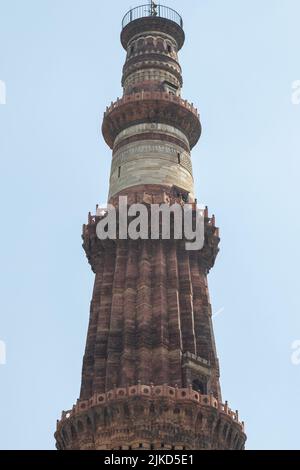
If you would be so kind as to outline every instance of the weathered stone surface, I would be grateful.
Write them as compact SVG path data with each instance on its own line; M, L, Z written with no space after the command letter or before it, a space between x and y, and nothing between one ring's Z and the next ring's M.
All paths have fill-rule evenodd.
M109 199L124 189L138 185L145 185L149 184L164 185L171 187L175 185L187 191L194 200L194 184L190 154L181 147L171 143L167 143L162 140L140 140L137 142L130 143L124 146L114 154L111 170Z
M219 379L219 366L214 339L207 276L215 261L218 252L219 234L214 217L210 217L205 209L205 241L201 250L187 252L184 239L154 240L99 240L95 230L103 214L89 215L88 224L83 226L83 246L95 277L85 352L83 361L80 397L71 410L62 413L55 435L58 449L171 449L243 449L246 437L237 412L232 411L222 400ZM119 211L119 196L127 196L129 205L142 202L149 210L151 204L190 204L195 218L196 203L190 150L200 138L201 126L197 109L180 97L182 83L181 68L178 62L178 51L184 43L184 32L177 22L152 16L130 22L123 30L121 39L127 53L123 74L124 97L107 108L102 127L104 138L113 151L108 201Z

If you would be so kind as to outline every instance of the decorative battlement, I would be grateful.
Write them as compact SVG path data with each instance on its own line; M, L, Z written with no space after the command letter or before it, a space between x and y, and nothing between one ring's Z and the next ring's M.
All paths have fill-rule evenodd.
M244 431L244 422L239 422L239 415L238 411L234 411L229 407L227 402L224 404L220 403L213 395L203 395L193 390L192 386L185 388L171 387L165 384L160 386L148 385L139 384L126 387L116 388L105 393L96 394L89 400L82 401L78 400L71 410L62 412L61 420L56 422L58 431L64 425L65 421L77 416L90 409L98 406L108 404L115 401L125 400L131 397L147 397L153 400L157 399L166 398L176 401L191 401L205 407L212 407L228 417L239 425L242 431Z
M83 230L82 234L83 238L87 235L92 231L95 231L96 226L100 220L108 214L107 208L102 208L97 205L96 208L96 213L94 216L90 211L88 214L88 224L83 224ZM217 238L219 238L219 228L215 224L215 216L213 215L209 217L207 206L204 211L205 223L206 228ZM153 200L150 194L147 202L146 199L146 195L144 195L144 198L139 200L131 200L128 198L128 204L142 203L148 205L154 203L158 204L163 203L167 203L172 204L180 201L166 201L166 199L157 200ZM193 203L185 203L185 205L189 205L194 212L197 208L197 202ZM88 228L89 226L92 227L90 232ZM114 204L117 209L117 204Z
M201 127L198 110L193 105L180 97L167 92L142 92L128 95L111 103L104 114L104 118L102 128L102 132L105 140L109 147L113 148L114 142L118 134L125 129L135 124L151 122L168 124L181 130L187 136L191 149L196 145L201 135Z
M137 102L143 100L159 100L175 102L179 104L191 112L196 116L200 118L197 108L194 107L193 103L189 103L188 101L167 92L142 92L141 93L131 94L118 99L114 102L112 102L110 106L106 108L104 115L106 117L115 109L129 102Z
M96 213L94 216L90 211L88 214L88 225L95 225L99 222L101 218L107 215L108 211L107 207L99 207L99 205L96 205ZM204 212L205 221L208 226L217 229L217 234L219 237L219 230L217 226L216 228L215 221L215 214L209 217L208 208L209 207L205 207ZM163 203L167 203L166 199L162 195L161 200L150 200L146 202L144 194L144 198L140 200L135 200L133 201L128 198L128 204L141 203L147 204L156 203L156 204ZM193 203L185 203L185 205L189 205L194 212L197 208L197 203L195 202ZM83 226L83 232L85 232L87 226L85 223ZM169 201L170 205L172 203L178 202L180 201ZM114 204L117 209L117 204ZM151 197L151 195L148 196Z
M110 245L114 252L118 243L118 238L110 240L100 240L96 234L96 230L98 222L107 215L107 208L100 209L97 205L96 210L96 215L88 214L88 224L84 224L82 233L83 247L93 271L96 272L96 267L98 264L103 262L104 248ZM207 208L205 208L204 215L205 242L201 250L199 250L199 255L198 262L203 270L207 273L214 265L219 250L218 246L220 241L219 234L219 228L215 226L215 216L209 217ZM143 203L147 206L155 201L158 205L161 201L149 200L147 204L144 195L144 200L137 201L137 200L128 201L129 204L137 202ZM183 251L185 251L185 240L184 239L174 240ZM189 204L194 212L196 209L196 203ZM151 235L149 232L149 241L151 241ZM128 217L128 222L130 222L132 218ZM140 245L137 245L138 249L142 249ZM172 239L172 226L171 229L171 235L170 239ZM118 226L118 217L117 219L117 228ZM147 240L143 240L145 243Z

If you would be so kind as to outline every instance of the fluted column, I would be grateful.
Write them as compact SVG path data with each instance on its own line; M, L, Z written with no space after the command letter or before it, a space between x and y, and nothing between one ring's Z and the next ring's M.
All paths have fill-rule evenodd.
M109 390L120 384L121 378L120 363L123 345L123 341L124 307L124 290L123 292L126 270L127 250L125 241L119 241L116 245L116 258L112 293L111 314L107 351L106 382L106 390Z
M80 395L81 399L88 399L92 395L94 375L94 356L96 339L97 333L99 312L100 308L101 294L100 295L102 281L103 277L103 273L104 265L100 264L98 268L100 270L96 273L92 300L90 306L90 316L87 335L85 352L83 360L82 373L82 379L81 390Z
M134 384L136 381L136 308L137 286L137 279L138 273L137 269L138 259L138 251L136 242L129 240L127 242L128 251L127 254L127 261L124 294L124 308L123 345L123 349L120 366L122 370L121 381L121 386L126 386L129 384Z
M184 248L180 247L177 251L178 267L179 271L180 287L179 296L181 316L181 328L182 336L183 352L189 352L196 355L196 344L194 328L193 296L193 292L190 269L189 256L188 252Z
M168 279L167 283L168 287L167 289L168 301L168 318L169 340L169 362L170 372L169 376L170 384L180 386L182 383L182 365L181 361L182 351L182 338L180 316L179 291L179 278L177 258L176 241L170 241L168 253L167 257L168 261L168 266L167 273Z
M138 267L139 275L137 285L137 334L136 338L137 350L137 373L138 379L141 383L148 384L153 380L152 373L153 362L152 357L152 341L151 330L153 326L152 307L152 301L151 297L152 287L152 266L151 261L152 257L151 242L147 241L140 241L140 258Z
M167 279L166 264L165 249L163 241L159 240L153 240L153 269L154 271L152 293L153 317L152 332L153 330L153 380L156 383L160 384L169 383L168 343L169 345L168 318L167 291Z
M105 391L106 379L106 370L107 348L109 334L111 310L113 280L115 269L115 250L111 247L107 247L104 258L104 268L101 286L100 289L100 304L95 344L94 363L94 370L93 393Z

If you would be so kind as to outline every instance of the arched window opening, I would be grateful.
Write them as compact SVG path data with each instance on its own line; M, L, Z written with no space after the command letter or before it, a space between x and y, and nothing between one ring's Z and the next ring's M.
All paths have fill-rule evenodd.
M199 380L200 379L195 379L192 384L192 389L202 394L206 395L207 393L207 388L206 384Z

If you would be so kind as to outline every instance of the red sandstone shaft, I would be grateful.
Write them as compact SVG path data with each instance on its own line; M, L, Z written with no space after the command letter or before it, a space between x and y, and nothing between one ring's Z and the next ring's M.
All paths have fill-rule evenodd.
M184 240L99 240L95 229L102 216L89 217L89 223L83 228L83 246L95 275L95 281L83 365L80 397L73 409L63 415L57 426L56 438L58 449L159 449L243 449L246 437L237 414L222 404L218 364L211 317L211 308L207 284L207 274L214 264L218 252L219 232L205 211L205 241L202 250L187 251ZM149 209L152 204L196 204L191 156L191 150L200 138L201 126L197 109L181 97L182 75L178 54L185 40L181 17L173 10L160 6L156 14L139 9L132 10L124 17L121 41L127 53L122 79L124 95L105 110L102 129L104 138L112 150L112 159L108 202L119 209L119 196L128 197L128 205L141 202Z

